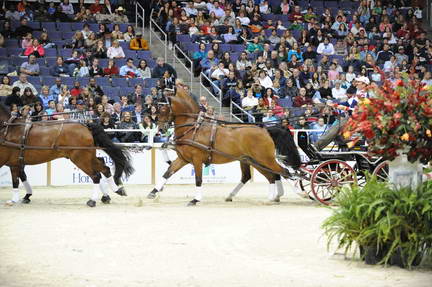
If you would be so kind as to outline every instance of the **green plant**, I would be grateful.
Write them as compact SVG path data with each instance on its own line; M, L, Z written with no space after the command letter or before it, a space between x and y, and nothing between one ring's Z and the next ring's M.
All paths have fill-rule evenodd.
M432 255L432 181L426 182L416 190L405 188L396 190L391 188L386 182L379 182L374 178L369 178L366 185L362 187L355 186L344 188L339 194L336 199L337 208L333 209L333 214L324 222L322 226L328 238L328 248L333 240L338 240L338 248L344 248L345 254L356 245L363 247L375 247L383 256L382 263L388 263L391 257L399 254L402 258L405 266L410 268L420 255Z

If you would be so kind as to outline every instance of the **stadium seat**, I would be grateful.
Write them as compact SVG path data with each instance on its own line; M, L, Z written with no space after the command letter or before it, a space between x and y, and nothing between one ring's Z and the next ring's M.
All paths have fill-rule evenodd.
M94 23L90 23L89 26L90 30L94 32L98 32L99 30L99 24Z
M124 87L128 87L128 80L125 78L112 78L112 86L114 87L118 87L122 88Z
M108 59L99 59L99 66L103 67L104 68L108 66Z
M59 56L61 56L65 59L71 57L72 53L73 50L71 49L59 49Z
M145 86L145 80L144 82L142 78L130 78L128 82L130 87L134 87L139 84L143 87Z
M54 22L42 22L41 24L41 28L49 32L50 36L50 39L53 40L53 36L52 38L51 33L55 32L57 28L56 27L56 23Z
M151 88L157 86L157 83L159 79L155 78L148 78L144 80L144 87L149 88Z
M125 50L124 51L126 58L130 58L135 59L137 58L137 55L136 51L127 49Z
M27 78L28 82L34 85L41 85L41 80L39 76L28 76Z
M44 81L45 77L50 76L50 68L45 66L40 66L40 74L43 78Z
M76 78L72 77L62 77L62 83L68 86L69 88L73 86L75 81L76 81Z
M66 41L70 41L72 39L75 34L75 32L71 32L70 30L63 30L62 35L62 39L64 39Z
M7 57L8 56L8 52L7 52L6 48L0 48L0 57Z
M71 27L72 31L81 31L83 28L84 23L71 23Z
M105 95L106 95L110 98L113 99L114 97L118 97L119 95L119 88L115 87L102 87L103 90Z
M279 105L285 108L291 108L293 104L292 101L293 100L289 97L285 98L282 98L278 100Z
M62 32L56 31L50 31L49 33L49 37L51 41L63 40L62 39Z
M56 77L48 76L42 76L42 83L43 85L47 85L49 87L53 86L55 83Z
M46 59L47 66L50 67L54 66L54 65L56 62L56 57L48 57L44 58Z
M33 29L36 30L40 30L41 28L41 23L39 22L28 22L28 24L27 25Z
M137 51L137 58L140 59L147 59L151 58L152 54L151 51Z
M58 31L63 32L70 32L72 30L71 23L67 22L58 22L56 23L57 29Z
M57 49L55 48L48 48L50 49L45 49L45 57L56 57L57 55Z
M105 77L97 77L95 78L97 85L102 86L111 86L111 83L109 78Z

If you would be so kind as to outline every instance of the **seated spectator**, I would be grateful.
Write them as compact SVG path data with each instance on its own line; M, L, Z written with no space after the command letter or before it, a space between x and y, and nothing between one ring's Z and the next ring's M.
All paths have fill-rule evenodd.
M266 106L271 107L272 107L272 103L276 101L279 97L276 95L274 93L272 88L267 88L263 97L264 102Z
M60 3L61 12L66 15L69 19L73 19L75 14L73 6L70 2L69 4L69 0L63 0L62 3Z
M250 22L250 21L249 17L246 16L244 12L245 11L240 11L239 14L239 16L235 18L239 20L242 26L248 26Z
M55 77L69 77L72 73L69 68L69 66L64 63L63 57L59 56L58 55L56 63L50 70L50 74Z
M337 80L336 82L335 80L335 86L336 87L332 88L332 97L338 101L339 102L343 102L347 100L346 93L346 89L342 88L341 85L341 81Z
M4 97L5 97L11 94L12 92L12 84L10 78L7 76L3 76L0 86L0 102L3 102Z
M36 102L34 105L33 110L30 115L31 115L33 123L34 122L43 120L42 119L42 115L44 115L44 109L41 103L40 102Z
M104 41L100 39L96 41L96 45L93 50L92 52L92 56L96 58L107 58L107 50L104 44Z
M262 87L266 89L271 88L273 87L273 83L271 79L267 74L266 71L262 70L259 73L259 77L258 79L259 83Z
M21 99L23 103L23 105L27 105L32 106L37 102L42 102L42 100L37 95L33 93L32 89L30 87L26 87L24 90L24 92L21 97Z
M166 70L161 80L162 80L163 86L168 89L174 89L175 83L175 79L170 73L168 70Z
M85 60L81 59L79 62L79 67L75 69L73 75L76 77L82 78L83 77L90 77L90 73L89 69Z
M4 103L6 104L4 105L10 106L14 105L19 107L23 106L23 104L20 93L20 88L18 87L13 87L12 90L11 94L7 96Z
M118 24L114 24L113 28L113 32L112 30L111 35L113 40L124 41L124 36L123 32L120 31L120 25Z
M109 100L108 96L104 95L101 98L101 103L103 107L105 112L109 113L111 115L114 111L113 106L110 102L109 104Z
M254 98L253 91L250 89L248 89L247 92L247 96L242 99L242 108L246 110L247 111L253 111L258 105L258 100L255 96Z
M421 83L422 83L427 86L432 86L432 74L429 70L428 72L425 72L422 81L421 79Z
M60 103L63 106L68 106L72 110L71 105L72 105L78 101L78 98L76 97L71 97L70 92L67 86L66 85L62 85L60 90L60 94L58 95L57 100L56 102ZM74 107L73 109L75 109L75 105Z
M133 93L128 95L127 97L127 101L128 105L131 105L138 104L142 106L145 106L143 100L144 102L144 97L142 87L142 85L138 84L136 85Z
M91 5L90 6L90 10L92 14L96 14L101 12L102 10L102 5L100 5L100 0L95 0L95 2Z
M274 115L272 110L270 109L268 110L267 111L265 117L262 118L262 122L266 124L264 125L268 127L277 125L278 121L279 123L279 118L278 118Z
M122 66L120 69L119 75L122 77L131 78L137 78L142 76L140 71L134 66L132 58L128 58L126 64L127 65Z
M141 60L140 60L137 69L138 67L138 70L141 74L141 78L145 79L147 78L151 78L151 70L149 66L147 65L147 61L143 59Z
M30 38L33 31L33 27L32 29L29 25L28 27L28 22L27 18L23 17L21 17L20 22L20 26L15 29L14 36L19 39L20 39L24 37L28 37L29 33L30 34Z
M135 31L133 26L132 25L128 25L127 30L123 35L126 42L130 42L134 37L135 39Z
M315 143L326 130L327 128L327 124L326 126L324 118L320 117L316 123L312 124L312 128L314 131L309 134L311 139L312 143Z
M141 32L137 32L134 38L130 40L130 49L133 50L149 50L149 47L147 41L142 38L142 34Z
M166 70L167 70L171 73L170 74L174 76L174 78L177 78L177 74L173 67L165 62L163 58L162 57L158 57L160 58L157 58L157 65L153 69L152 74L152 78L162 78L163 75Z
M105 112L100 116L99 124L105 129L114 129L116 128L113 122L109 113ZM114 142L119 142L119 141L116 137L116 133L113 133L109 132L108 135Z
M50 100L48 103L48 105L46 109L45 110L45 111L48 116L52 116L55 112L56 114L56 104L54 100Z
M320 43L317 48L317 53L322 55L326 55L328 56L333 55L335 54L335 50L333 44L329 42L329 40L328 38L324 38L324 42Z
M310 129L309 124L304 117L300 117L298 121L294 126L295 129Z
M32 54L28 56L28 61L27 61L22 64L21 65L20 69L20 73L23 73L29 76L38 76L40 72L39 64L36 61L36 56L33 54Z
M37 39L33 39L32 42L31 46L28 46L25 50L23 54L25 56L33 55L37 57L37 58L42 57L44 57L45 53L45 51L43 47L39 42Z
M259 41L258 37L254 37L252 42L250 42L247 44L246 51L249 53L259 52L264 50L262 45L259 42Z
M40 46L41 44L44 49L55 48L56 46L49 38L48 33L44 31L44 32L41 33L39 40Z
M31 33L26 34L23 38L22 36L21 44L21 48L25 51L28 50L26 49L32 46L32 44L33 38Z
M393 55L392 55L389 60L384 63L384 69L383 67L384 72L389 73L389 72L393 72L398 65L397 62L396 57Z
M294 10L289 14L288 19L292 22L296 21L301 22L303 22L303 15L301 13L300 6L296 5L295 7L294 5Z
M86 51L92 54L92 53L96 47L97 40L96 38L96 34L94 32L90 31L88 38L85 41L85 45Z
M86 44L84 36L82 32L80 31L76 31L72 39L72 42L68 45L66 45L70 48L75 49L84 49L86 46Z
M98 86L94 77L93 77L89 79L89 83L87 86L88 89L91 94L96 98L98 98L105 94L104 93L102 89L99 85Z
M109 49L108 47L107 55L109 59L118 59L125 58L125 56L124 52L122 48L119 44L119 42L118 40L114 40L112 43L112 45Z
M142 105L138 103L134 104L134 109L131 113L132 119L135 123L139 123L138 124L142 122L143 114L144 114L143 112Z
M114 14L112 15L110 20L115 23L128 23L129 21L128 17L123 13L125 13L125 9L121 6L116 9Z
M79 81L75 81L74 84L73 88L70 91L71 96L74 97L79 97L82 91L80 82Z
M26 88L30 88L32 92L32 94L37 95L38 93L34 86L27 80L27 75L23 73L22 72L19 76L19 79L13 83L12 88L17 87L20 89L20 93L21 97L24 93L24 91Z
M306 89L304 88L300 88L299 91L299 95L294 98L293 101L293 106L296 107L305 107L309 105L313 104L312 99L307 97L306 96Z
M103 70L104 75L110 77L115 77L119 75L119 69L116 65L114 60L113 59L109 59L108 62L108 66L105 68Z
M94 58L92 62L92 64L89 68L89 73L90 77L103 77L104 75L104 73L102 67L99 66L99 60L98 58Z
M141 142L149 142L149 139L152 135L154 138L157 134L159 130L157 124L152 121L150 116L149 115L145 115L142 120L139 124L139 128L142 134L141 138ZM156 142L155 139L152 141Z
M80 64L81 59L82 59L80 54L78 50L73 50L71 56L67 58L64 62L67 65L69 65L69 70L73 73L75 73L75 69L79 70Z
M46 85L42 86L40 97L42 106L46 109L48 106L49 101L56 101L57 99L58 98L50 94L48 85L47 87Z
M123 129L132 130L138 129L138 125L133 121L132 120L130 112L124 112L120 123L117 128L119 129ZM120 142L127 143L135 142L138 140L136 132L118 132L117 134L119 137Z

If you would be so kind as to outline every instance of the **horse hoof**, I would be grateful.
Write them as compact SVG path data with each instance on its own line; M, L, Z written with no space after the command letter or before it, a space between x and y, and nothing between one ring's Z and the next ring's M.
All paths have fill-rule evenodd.
M153 189L147 196L148 199L155 199L157 196L158 191L155 189Z
M127 196L126 192L124 188L125 187L123 187L119 188L116 192L115 190L115 193L121 196Z
M106 204L110 204L111 199L109 195L103 195L101 199L102 203Z
M234 200L231 198L227 198L226 197L225 202L231 202Z
M11 200L7 200L9 201L5 202L5 205L8 206L13 206L18 203L16 202Z
M190 201L187 205L188 206L196 206L198 202L201 202L198 200L194 199Z
M87 203L88 206L91 207L95 207L96 205L96 201L92 200L88 200Z
M32 201L28 198L23 198L22 201L23 204L28 204Z

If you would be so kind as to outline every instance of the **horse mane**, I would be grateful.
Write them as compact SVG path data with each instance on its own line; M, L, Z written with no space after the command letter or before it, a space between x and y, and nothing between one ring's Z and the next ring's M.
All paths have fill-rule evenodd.
M179 86L177 86L176 93L175 97L183 100L189 106L191 114L192 113L196 113L197 115L200 111L199 105L195 102L191 96L185 91L183 87Z

